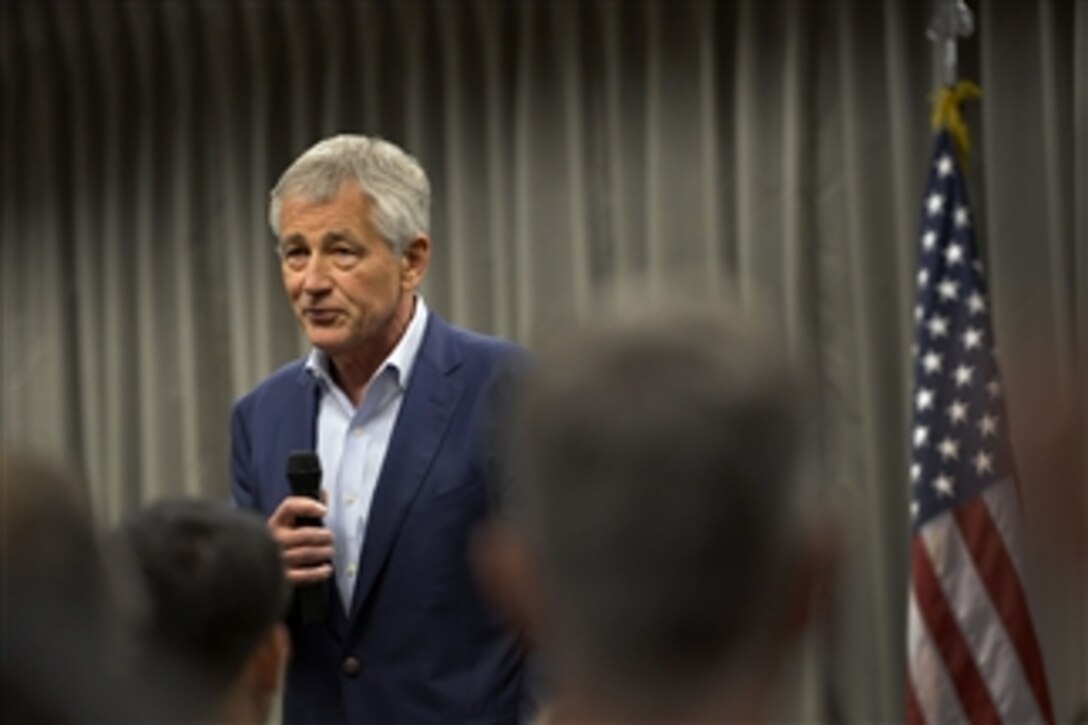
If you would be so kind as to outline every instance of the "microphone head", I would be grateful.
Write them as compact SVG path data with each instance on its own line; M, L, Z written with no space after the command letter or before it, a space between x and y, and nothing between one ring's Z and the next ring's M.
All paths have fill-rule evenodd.
M304 476L316 475L320 476L321 470L320 460L314 451L297 450L290 453L287 462L287 473L288 477L297 475Z

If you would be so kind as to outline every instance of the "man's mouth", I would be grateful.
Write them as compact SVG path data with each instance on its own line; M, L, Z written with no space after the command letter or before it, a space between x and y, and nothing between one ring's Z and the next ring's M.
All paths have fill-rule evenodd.
M336 320L339 315L338 311L334 309L309 308L302 311L306 320L315 324L328 324Z

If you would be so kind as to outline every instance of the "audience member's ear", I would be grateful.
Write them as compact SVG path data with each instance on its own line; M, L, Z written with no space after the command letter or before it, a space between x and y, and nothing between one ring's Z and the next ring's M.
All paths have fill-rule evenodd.
M538 572L532 564L532 558L521 535L506 522L492 521L477 530L473 538L470 552L473 566L486 596L499 613L504 616L526 644L531 644L536 640L541 623L540 600L540 590Z
M224 710L228 718L238 722L264 723L268 721L275 697L281 688L283 675L290 649L288 632L284 624L278 623L269 629L252 650L237 681L231 691L230 699Z
M280 688L284 672L290 653L290 640L287 628L284 624L278 623L270 631L261 644L256 655L259 661L258 682L262 688L269 692L275 692Z
M826 521L812 527L807 537L801 542L799 554L791 574L789 597L782 627L786 647L792 645L818 624L823 614L831 606L830 597L835 581L839 547L839 530L831 522Z
M290 650L290 639L285 625L278 623L270 629L255 647L246 663L242 676L244 684L256 704L263 709L271 700L271 696L279 691Z

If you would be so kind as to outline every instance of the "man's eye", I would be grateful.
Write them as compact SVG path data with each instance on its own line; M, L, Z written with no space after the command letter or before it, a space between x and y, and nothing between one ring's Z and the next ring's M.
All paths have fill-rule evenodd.
M303 247L289 247L281 249L281 256L285 264L296 269L304 267L309 257L309 250Z
M362 256L362 250L355 247L347 246L338 246L331 249L330 253L333 264L340 269L347 269L352 267L359 262Z

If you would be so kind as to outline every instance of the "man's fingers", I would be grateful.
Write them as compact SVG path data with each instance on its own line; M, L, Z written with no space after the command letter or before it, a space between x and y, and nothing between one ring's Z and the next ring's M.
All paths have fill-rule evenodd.
M333 557L333 548L330 546L326 547L303 547L286 550L284 550L282 557L284 562L289 569L293 569L299 567L306 567L311 568L317 564L323 564L329 562Z
M290 583L294 585L303 585L321 582L329 578L332 574L333 570L331 565L324 564L320 566L296 569L289 569L287 572L287 578Z
M327 514L327 508L323 503L307 497L289 496L282 501L269 519L268 523L270 528L274 529L282 527L293 527L299 518L322 518Z
M319 518L325 516L326 508L322 503L306 497L288 497L282 501L268 521L268 528L281 547L282 559L287 578L292 584L301 585L323 581L332 575L333 569L330 563L334 554L332 532L325 528L316 526L295 527L299 518Z
M273 535L285 551L300 547L331 547L333 542L332 532L327 529L314 527L304 527L297 529L283 529L273 530Z

